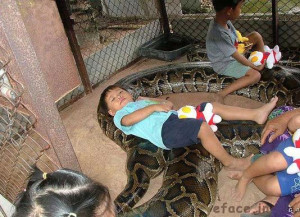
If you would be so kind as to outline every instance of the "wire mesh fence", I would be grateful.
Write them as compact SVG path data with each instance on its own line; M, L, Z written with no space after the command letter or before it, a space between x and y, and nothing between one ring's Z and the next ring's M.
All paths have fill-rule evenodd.
M198 48L205 49L205 39L209 24L215 14L211 0L128 0L124 1L114 0L66 0L67 7L71 18L73 22L73 26L76 36L92 87L105 80L139 56L138 51L141 45L157 37L163 33L162 10L159 4L164 4L171 33L174 33L197 45ZM273 39L278 38L278 43L283 54L282 63L287 65L300 66L300 9L299 0L245 0L242 9L241 15L233 24L244 36L253 31L257 31L263 36L265 43L271 47L275 46ZM84 93L84 88L81 86L68 95L58 103L58 107L71 100L76 96ZM273 26L275 17L278 21L278 31L275 32Z
M159 20L160 17L157 2L156 0L129 0L125 1L113 0L65 0L68 11L78 43L80 47L80 51L87 71L90 82L93 87L108 78L117 71L127 65L138 57L138 49L141 45L162 34L162 29ZM58 108L62 109L68 104L80 96L84 96L84 87L81 85L56 103Z
M137 57L137 48L144 43L161 34L161 28L158 21L159 13L154 0L135 0L125 1L111 0L107 1L87 0L68 0L68 6L73 22L73 26L89 76L92 86L104 80L117 70L125 66Z
M291 0L293 1L286 0L282 0L278 2L279 24L278 40L279 44L283 51L287 60L286 64L289 66L294 66L300 68L300 4L299 0Z
M125 66L138 56L137 50L140 45L148 41L162 33L162 29L158 21L160 17L161 10L158 6L159 0L128 0L124 1L112 0L66 0L68 6L71 19L73 20L73 26L92 85L95 85L109 77L112 73ZM211 0L164 0L169 21L171 27L171 31L205 47L205 39L208 26L215 14ZM257 31L261 33L267 45L274 46L273 42L274 34L272 24L272 1L268 0L246 0L243 6L240 18L233 22L235 26L244 36L253 31ZM300 11L299 0L277 0L278 28L278 34L280 49L289 55L284 56L288 59L295 51L299 52L300 36Z
M33 165L36 165L43 155L44 152L49 146L45 140L34 130L34 125L36 121L35 115L28 109L22 101L22 95L24 91L23 85L21 84L11 76L10 67L10 59L8 53L4 49L0 47L0 194L10 201L13 202L25 186ZM44 163L40 162L42 168L46 171L52 171L53 166L50 162Z
M241 16L237 20L233 21L235 28L241 32L243 36L244 36L253 31L258 31L263 36L265 43L271 47L275 45L273 38L278 37L278 43L283 54L283 58L287 61L296 63L300 61L299 55L300 39L300 7L299 0L276 0L277 5L275 14L272 14L272 1L268 0L245 0L242 10ZM192 41L202 48L205 48L205 39L209 24L215 14L211 0L166 0L176 6L176 11L168 12L169 21L171 25L171 31L180 35L191 38ZM274 15L277 14L278 24L278 35L273 30Z

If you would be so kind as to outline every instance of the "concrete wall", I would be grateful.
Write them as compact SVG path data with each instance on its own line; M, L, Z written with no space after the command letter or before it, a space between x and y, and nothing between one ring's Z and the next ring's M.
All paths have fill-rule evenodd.
M195 11L200 11L201 7L201 0L181 0L181 2L183 9L192 12L190 11L197 12Z
M156 0L129 0L125 1L115 0L103 0L101 1L104 14L114 17L134 17L132 16L144 18L151 17L158 17L160 16L158 10L157 12ZM177 14L182 14L181 1L182 0L165 0L165 1L167 12L170 15L174 14L179 15ZM198 0L194 0L198 2L200 1ZM200 5L199 3L199 7L200 9Z
M169 15L182 15L182 8L181 1L179 0L165 0L165 3L168 16Z
M115 0L102 0L102 4L105 15L106 14L113 17L143 17L141 18L149 17L158 16L158 13L155 5L154 0L129 0L125 1Z
M138 49L141 45L158 36L161 32L160 24L158 20L156 20L151 22L143 27L125 36L119 40L112 43L100 50L95 53L84 59L87 70L92 84L96 84L100 82L105 78L109 76L132 61L138 57Z

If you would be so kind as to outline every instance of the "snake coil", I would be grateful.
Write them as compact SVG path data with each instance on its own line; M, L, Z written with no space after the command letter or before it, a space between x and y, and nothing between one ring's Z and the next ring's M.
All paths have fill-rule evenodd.
M144 140L133 136L127 136L114 126L112 118L101 114L98 109L98 121L104 133L128 153L127 170L128 181L126 186L116 199L115 202L119 216L149 216L153 217L172 216L207 216L213 207L217 194L217 175L221 168L220 162L210 155L199 143L189 147L170 150L163 150ZM234 78L219 75L215 73L208 62L195 62L176 64L154 68L131 75L117 82L137 96L159 97L166 94L200 92L217 92L234 81ZM238 95L262 102L267 102L276 94L279 98L278 105L290 105L298 108L300 104L300 69L277 66L270 70L263 71L261 82L234 92ZM249 121L222 121L218 126L217 136L227 151L235 157L244 157L259 151L259 143L262 126ZM138 201L142 198L148 189L150 180L163 172L163 182L161 187L153 198L140 206L133 208Z

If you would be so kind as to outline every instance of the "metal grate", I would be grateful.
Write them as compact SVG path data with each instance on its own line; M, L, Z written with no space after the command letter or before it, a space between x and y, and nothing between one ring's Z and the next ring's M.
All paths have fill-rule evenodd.
M36 119L34 115L22 102L22 95L25 88L11 76L10 67L10 59L7 52L4 49L0 48L0 194L10 201L13 202L25 186L27 179L31 172L32 166L38 163L44 152L49 146L38 133L34 130L34 126ZM53 166L50 161L45 163L40 162L42 168L47 171L52 171Z

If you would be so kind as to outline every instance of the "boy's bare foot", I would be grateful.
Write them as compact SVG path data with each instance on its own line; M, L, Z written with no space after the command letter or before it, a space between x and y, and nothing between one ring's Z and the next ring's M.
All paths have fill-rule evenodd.
M234 171L227 171L227 177L229 177L229 178L234 180L238 180L242 177L243 173L243 171L236 170Z
M232 160L228 165L224 165L226 170L233 171L233 170L236 171L242 171L249 167L251 163L251 159L253 155L253 154L245 158L233 158Z
M270 113L274 108L275 107L278 100L278 97L276 96L272 98L269 103L266 104L259 108L258 109L258 110L255 120L258 124L261 124L265 123L268 117L268 116Z
M224 99L225 97L218 93L216 94L215 95L215 102L217 102L221 104L224 104Z
M251 179L245 178L247 177L242 176L239 180L235 187L233 194L233 198L237 201L241 201L243 198L245 194L246 190L248 184L250 183Z

